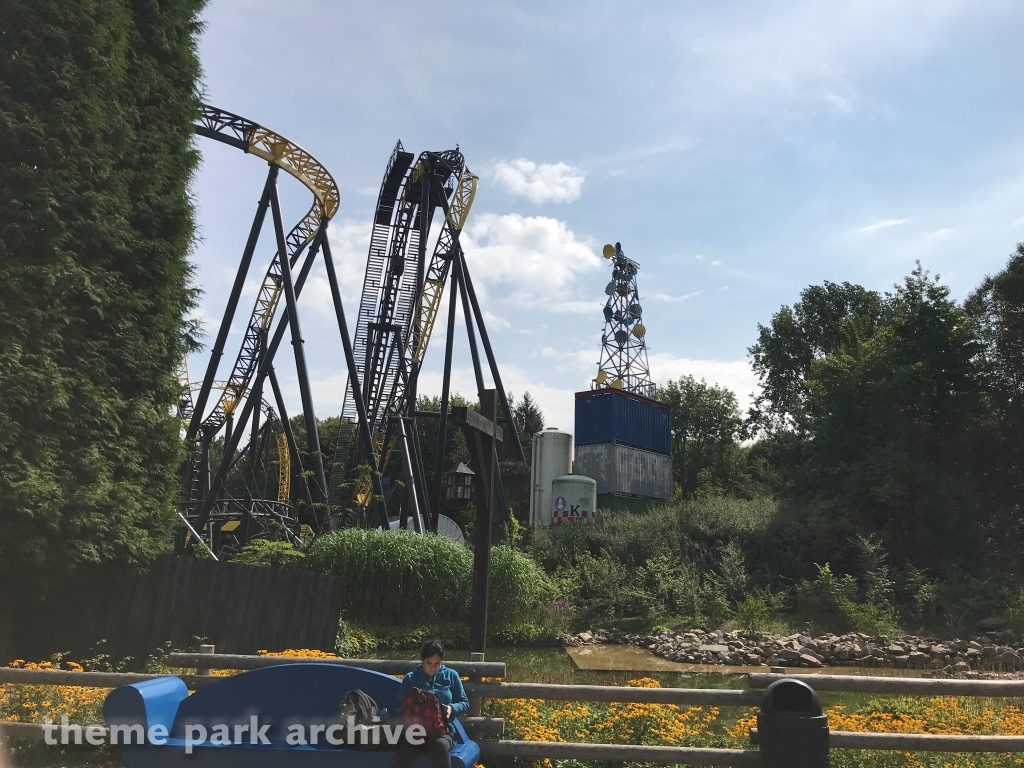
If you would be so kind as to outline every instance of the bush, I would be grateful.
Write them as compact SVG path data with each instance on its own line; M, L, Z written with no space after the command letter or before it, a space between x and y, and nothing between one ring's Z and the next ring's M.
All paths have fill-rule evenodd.
M230 562L237 564L260 566L284 566L292 562L304 558L304 554L287 541L272 541L264 539L256 539L244 546Z
M440 536L421 535L406 531L371 531L359 529L346 529L319 538L309 546L304 565L312 570L344 577L346 593L346 620L363 625L408 628L451 625L468 621L472 587L473 554L470 550ZM543 611L557 596L554 587L540 568L521 553L509 547L499 546L492 549L489 625L495 630L542 619Z
M878 583L882 579L876 574L875 581L868 580L863 601L858 599L858 583L851 575L836 576L827 562L820 567L817 579L812 582L802 582L797 589L799 607L816 623L820 623L834 631L840 631L850 629L876 636L891 636L898 631L895 611L887 598L885 589Z

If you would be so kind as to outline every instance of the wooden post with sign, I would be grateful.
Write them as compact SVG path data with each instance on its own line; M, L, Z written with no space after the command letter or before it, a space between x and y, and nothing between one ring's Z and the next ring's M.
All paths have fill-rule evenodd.
M474 565L470 625L470 652L484 654L486 650L490 554L492 531L492 521L496 503L496 478L498 471L496 441L503 441L503 430L497 423L499 403L496 390L483 390L480 394L480 412L464 407L453 408L451 417L453 422L462 428L470 455L470 467L474 472L474 491L477 514L474 529Z

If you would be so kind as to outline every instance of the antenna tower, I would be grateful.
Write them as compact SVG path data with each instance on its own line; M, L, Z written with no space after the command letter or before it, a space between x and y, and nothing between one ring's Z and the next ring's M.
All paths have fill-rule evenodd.
M596 389L605 388L619 389L652 398L655 390L649 371L645 339L646 329L642 322L642 309L639 299L636 277L639 265L625 256L619 243L604 245L603 256L612 262L612 279L605 288L608 299L603 311L605 319L602 335L602 349L598 372L591 386Z

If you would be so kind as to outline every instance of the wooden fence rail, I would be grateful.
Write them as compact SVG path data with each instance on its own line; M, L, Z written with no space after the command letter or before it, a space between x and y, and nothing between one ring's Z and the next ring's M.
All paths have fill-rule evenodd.
M759 752L754 750L502 740L504 719L473 717L464 719L468 731L479 739L483 756L639 762L717 766L759 766ZM747 676L748 690L730 690L478 682L471 679L466 685L468 696L501 699L539 699L556 701L621 702L747 707L759 705L765 687L787 675L754 673ZM1024 681L935 680L857 676L806 676L800 678L816 690L865 692L882 694L1004 697L1024 697ZM863 733L830 731L828 748L936 752L1024 752L1024 736ZM189 669L252 669L284 663L319 662L360 666L392 674L410 670L417 662L408 660L307 659L292 657L192 654L172 654L171 663ZM110 687L156 678L161 675L0 668L0 683ZM505 665L489 662L450 662L450 666L469 677L505 677ZM10 735L42 734L41 725L16 723L3 726ZM218 681L217 677L206 675L181 675L191 690ZM750 729L751 744L758 744L758 729Z
M754 750L654 746L496 740L480 740L482 757L500 756L533 759L557 759L619 761L710 766L736 766L751 767L760 765L759 752Z
M404 674L412 670L419 664L419 660L346 659L342 658L312 658L265 655L208 654L200 653L173 653L168 656L170 666L186 668L209 669L250 670L283 664L314 662L347 666L354 666L389 674ZM504 678L507 669L504 662L476 662L446 661L445 665L453 669L461 675L472 678L487 677Z
M802 675L798 678L811 685L816 691L853 692L921 696L1024 697L1024 680L973 680L831 675ZM772 683L792 676L775 673L752 673L747 675L748 686L753 689L763 689Z

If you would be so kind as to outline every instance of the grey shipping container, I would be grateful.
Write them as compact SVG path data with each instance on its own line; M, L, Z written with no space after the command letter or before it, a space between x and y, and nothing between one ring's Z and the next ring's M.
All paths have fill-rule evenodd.
M671 412L668 406L630 392L608 388L575 393L575 445L607 444L613 442L661 454L671 454Z
M644 450L616 443L607 443L596 445L576 445L573 473L592 478L597 481L597 494L623 494L651 499L671 500L673 495L672 462L669 455Z

